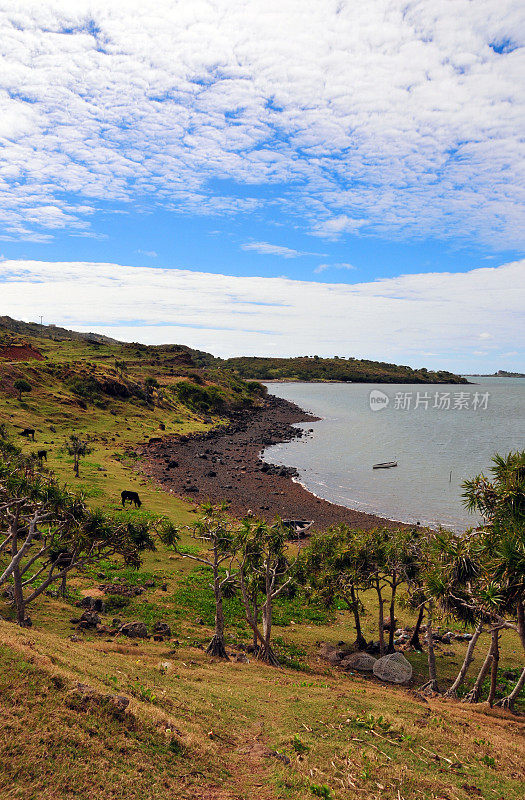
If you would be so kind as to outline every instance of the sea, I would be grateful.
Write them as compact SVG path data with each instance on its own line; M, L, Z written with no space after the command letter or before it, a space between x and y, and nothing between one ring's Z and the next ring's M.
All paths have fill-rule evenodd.
M271 463L296 467L301 485L318 497L351 508L395 520L437 528L441 526L460 532L479 524L479 518L467 511L462 500L462 481L482 473L490 477L492 455L525 449L525 378L466 377L470 385L442 385L307 383L267 383L269 393L293 402L318 417L320 421L297 424L308 433L302 437L266 448L263 458ZM397 461L397 468L373 470L375 463Z

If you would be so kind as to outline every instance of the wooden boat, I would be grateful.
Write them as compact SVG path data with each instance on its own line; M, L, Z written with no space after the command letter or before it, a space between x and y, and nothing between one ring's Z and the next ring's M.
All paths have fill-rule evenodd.
M397 461L392 461L388 462L383 462L373 465L373 469L387 469L395 467L397 467Z
M284 528L290 531L290 533L299 538L305 535L314 523L314 520L288 519L284 519L280 522Z

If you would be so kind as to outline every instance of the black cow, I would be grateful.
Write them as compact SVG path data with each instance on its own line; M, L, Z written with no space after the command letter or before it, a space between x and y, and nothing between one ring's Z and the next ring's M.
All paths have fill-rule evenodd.
M48 451L44 449L37 451L37 458L42 462L44 459L47 463L47 453Z
M122 507L124 506L126 501L130 501L130 504L134 503L135 507L139 509L142 504L137 492L128 490L124 490L121 494Z
M20 436L23 436L29 438L31 437L34 442L35 438L35 429L29 428L25 428L20 432Z

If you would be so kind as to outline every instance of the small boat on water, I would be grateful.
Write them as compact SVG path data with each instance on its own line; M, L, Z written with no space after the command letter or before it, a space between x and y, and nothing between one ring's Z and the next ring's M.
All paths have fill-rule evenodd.
M290 533L298 538L304 536L314 523L314 520L288 519L284 519L280 522L284 528L290 531Z
M373 465L372 469L387 469L395 467L397 467L397 461L392 461L388 462L383 462Z

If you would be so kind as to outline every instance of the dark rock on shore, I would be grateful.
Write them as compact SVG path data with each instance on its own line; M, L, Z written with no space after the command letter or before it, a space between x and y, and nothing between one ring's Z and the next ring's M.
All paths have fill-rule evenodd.
M323 530L332 525L344 522L352 526L368 529L378 525L398 527L396 523L321 500L304 489L296 480L298 473L295 468L265 463L260 457L261 451L269 446L308 434L292 423L316 421L316 418L286 400L269 395L262 407L232 412L228 424L217 427L208 432L166 437L159 442L145 444L138 452L141 457L140 469L163 485L163 489L183 497L190 497L194 501L228 502L233 515L241 517L250 512L254 515L272 521L275 517L316 520L312 530Z

